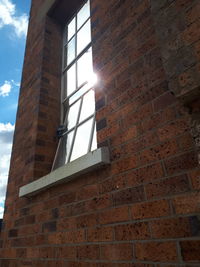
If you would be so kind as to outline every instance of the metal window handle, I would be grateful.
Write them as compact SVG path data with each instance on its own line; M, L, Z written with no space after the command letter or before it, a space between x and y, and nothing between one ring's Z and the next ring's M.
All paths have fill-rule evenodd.
M67 128L63 125L60 125L57 130L56 133L57 137L60 138L62 137L64 132L65 132L65 128Z

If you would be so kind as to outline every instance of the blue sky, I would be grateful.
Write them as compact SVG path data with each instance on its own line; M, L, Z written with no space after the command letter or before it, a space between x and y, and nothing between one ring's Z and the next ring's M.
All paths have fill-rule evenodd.
M7 180L7 176L9 165L10 155L12 144L12 139L14 128L18 99L21 77L27 28L31 0L0 0L0 218L2 217Z

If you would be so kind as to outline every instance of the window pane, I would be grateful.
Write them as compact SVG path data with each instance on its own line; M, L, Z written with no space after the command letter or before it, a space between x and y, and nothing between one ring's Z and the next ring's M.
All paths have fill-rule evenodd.
M77 25L78 27L77 26L78 30L89 17L90 15L90 10L89 1L87 1L87 2L81 9L78 13L77 18Z
M67 65L68 65L74 60L75 56L75 37L68 43L67 47L68 45L67 54Z
M77 121L78 114L80 105L80 100L78 101L73 105L70 108L68 116L68 130L69 130L75 126Z
M69 96L76 88L76 70L75 63L67 72L67 95Z
M71 131L68 135L67 133L66 140L66 154L65 163L67 163L69 158L69 153L71 148L74 132L73 130L72 133Z
M91 34L90 19L77 34L77 56L91 41Z
M93 136L93 139L91 149L91 151L95 151L93 150L97 149L97 139L96 126L96 122L95 124Z
M67 41L68 39L68 42L75 33L75 18L69 23L68 28L68 36Z
M78 87L82 85L85 82L89 82L90 78L93 77L92 57L92 50L90 49L87 51L86 51L78 61Z
M91 85L87 84L85 85L78 90L75 94L70 97L69 102L70 105L76 100L83 95L86 91L90 89L90 86Z
M92 126L92 119L91 119L82 125L78 127L76 136L71 158L70 161L74 160L83 155L87 153L89 144L90 137Z
M94 114L95 108L94 92L95 91L91 90L84 96L83 101L83 103L81 111L80 122L82 121L91 115Z

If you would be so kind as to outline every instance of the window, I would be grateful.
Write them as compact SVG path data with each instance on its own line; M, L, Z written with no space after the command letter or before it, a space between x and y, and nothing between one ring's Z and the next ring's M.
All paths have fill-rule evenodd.
M54 169L64 164L72 161L97 148L95 117L95 99L93 87L96 78L93 70L92 57L91 34L90 7L89 0L88 0L69 22L64 29L63 48L62 80L62 112L61 119L62 129L58 146L53 166Z

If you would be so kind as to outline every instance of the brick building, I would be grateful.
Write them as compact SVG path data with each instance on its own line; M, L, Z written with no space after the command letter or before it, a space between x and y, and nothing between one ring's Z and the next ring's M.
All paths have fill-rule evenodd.
M90 3L83 0L32 0L30 19L22 79L4 216L1 234L0 266L5 267L41 266L100 267L171 267L180 266L185 267L200 266L200 196L199 192L200 186L198 158L200 131L199 93L200 83L200 0L90 0ZM97 84L89 86L93 71L91 67L93 53L93 68L98 77ZM97 115L94 120L94 102Z

